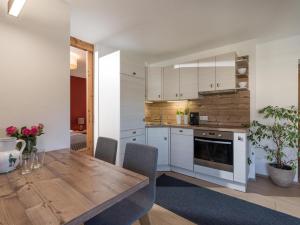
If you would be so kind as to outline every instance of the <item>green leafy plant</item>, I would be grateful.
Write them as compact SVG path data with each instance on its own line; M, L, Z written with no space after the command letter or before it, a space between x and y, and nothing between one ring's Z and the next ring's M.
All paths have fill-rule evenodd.
M184 115L188 115L189 113L189 108L187 106L184 110Z
M177 109L176 114L177 115L183 115L183 112L179 109Z
M250 132L248 137L253 146L260 148L266 151L267 155L267 159L277 168L284 169L296 169L296 159L289 159L284 151L288 148L292 148L298 151L298 141L300 137L298 130L298 125L300 118L297 109L293 106L287 108L283 108L276 106L267 106L259 111L260 115L261 113L265 119L265 123L261 123L255 120L251 123ZM300 157L299 151L297 156Z

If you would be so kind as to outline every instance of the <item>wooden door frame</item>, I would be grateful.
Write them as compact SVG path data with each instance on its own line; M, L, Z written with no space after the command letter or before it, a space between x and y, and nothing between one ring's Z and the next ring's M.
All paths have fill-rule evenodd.
M86 129L87 131L87 149L86 153L93 156L94 154L94 131L93 127L94 121L93 115L94 117L94 45L81 40L71 36L70 39L70 46L83 50L87 52L87 64L86 68L87 76L87 125Z

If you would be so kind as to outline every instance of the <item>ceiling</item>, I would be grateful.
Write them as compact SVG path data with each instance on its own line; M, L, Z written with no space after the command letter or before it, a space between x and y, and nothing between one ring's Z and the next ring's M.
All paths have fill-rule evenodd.
M71 35L86 41L94 43L102 43L112 47L140 52L155 56L165 56L190 51L194 49L201 50L217 47L228 44L256 38L276 38L300 33L300 0L88 0L66 0L70 3L71 9Z
M78 58L77 59L77 69L71 70L70 71L70 75L73 76L84 78L86 78L86 52L83 50L77 48L71 47L70 48L70 52L75 53Z

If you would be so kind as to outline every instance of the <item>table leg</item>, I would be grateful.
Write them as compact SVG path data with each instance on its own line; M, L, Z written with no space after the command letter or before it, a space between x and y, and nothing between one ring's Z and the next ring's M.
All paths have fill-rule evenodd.
M144 215L144 216L139 219L140 224L143 225L151 225L151 223L150 218L148 213Z

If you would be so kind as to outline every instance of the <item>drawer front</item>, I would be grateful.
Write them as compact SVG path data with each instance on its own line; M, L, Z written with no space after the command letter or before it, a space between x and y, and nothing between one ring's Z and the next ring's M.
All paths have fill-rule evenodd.
M133 129L121 131L121 138L127 138L137 136L146 134L145 133L145 129L143 128L139 129Z
M145 144L145 135L138 135L140 136L135 136L131 137L123 138L120 139L120 147L118 161L117 165L122 166L123 164L126 148L126 144L128 143Z
M175 128L171 128L171 133L174 134L184 135L193 136L193 129L189 129Z
M145 67L143 65L139 65L128 62L121 62L121 74L124 74L135 77L145 79Z

